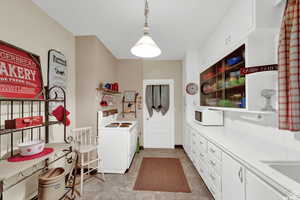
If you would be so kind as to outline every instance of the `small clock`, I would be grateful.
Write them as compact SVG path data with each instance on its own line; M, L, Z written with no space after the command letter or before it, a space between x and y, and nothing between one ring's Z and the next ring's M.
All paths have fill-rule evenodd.
M194 83L190 83L188 84L187 84L186 88L186 92L190 95L195 95L198 91L198 85Z

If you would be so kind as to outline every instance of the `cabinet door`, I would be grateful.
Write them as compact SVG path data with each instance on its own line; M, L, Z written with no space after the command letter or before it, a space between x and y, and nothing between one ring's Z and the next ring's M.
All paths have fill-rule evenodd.
M195 130L193 129L191 129L190 134L190 139L191 143L190 141L191 151L191 158L196 168L197 168L198 153L199 153L196 142L197 142L197 134Z
M233 6L231 12L230 11L227 18L231 20L226 20L226 21L224 29L228 31L228 35L225 35L225 41L224 41L226 45L233 45L241 41L252 29L253 31L254 25L254 14L255 16L254 9L254 0L244 0L242 1L237 1Z
M130 135L130 149L129 154L130 152L129 163L129 167L131 163L135 153L136 152L137 144L138 128L136 127L129 133Z
M287 200L288 198L282 195L269 186L264 182L260 179L251 173L247 171L246 174L246 200Z
M184 136L184 149L188 156L190 157L191 155L191 129L187 124L186 126Z
M186 124L185 126L183 136L183 147L186 152L187 152L187 136L189 129L189 128Z
M241 1L237 1L233 4L231 6L226 15L218 26L218 27L215 31L211 36L206 44L205 48L205 52L203 54L203 59L205 59L206 66L209 66L215 63L215 62L233 49L230 49L238 44L248 35L250 31L254 29L255 25L254 18L254 0L245 0Z
M227 154L223 153L222 162L222 200L243 200L245 199L244 188L244 168L237 162L227 155Z

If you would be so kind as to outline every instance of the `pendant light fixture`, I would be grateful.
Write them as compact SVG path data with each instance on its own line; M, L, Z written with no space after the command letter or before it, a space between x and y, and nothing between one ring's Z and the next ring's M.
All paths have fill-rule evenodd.
M144 33L141 39L136 43L134 47L132 47L131 52L134 55L138 57L145 58L153 58L158 56L161 54L161 50L160 49L150 36L149 33L148 19L149 11L148 0L145 0L145 16Z

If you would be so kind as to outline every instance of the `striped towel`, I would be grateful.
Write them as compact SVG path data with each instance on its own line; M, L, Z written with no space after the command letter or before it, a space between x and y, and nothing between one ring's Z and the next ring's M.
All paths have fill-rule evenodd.
M281 129L293 131L300 131L300 0L288 0L286 8L284 15L281 31L278 56L279 60L279 128Z

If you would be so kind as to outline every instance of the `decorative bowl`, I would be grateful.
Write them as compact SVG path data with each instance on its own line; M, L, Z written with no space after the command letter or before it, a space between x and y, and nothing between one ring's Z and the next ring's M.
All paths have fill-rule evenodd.
M224 100L220 100L218 103L218 106L223 107L234 107L234 103L233 105L232 101L226 99L222 99Z
M19 144L18 147L22 156L29 156L37 154L43 151L44 150L45 142L40 140L32 140L34 141L30 141Z
M245 82L245 77L240 77L238 81L240 85L241 84L244 84Z
M242 61L242 57L240 56L236 57L234 57L227 59L226 64L230 66L232 66Z
M216 106L218 103L220 99L218 98L213 98L209 99L206 99L206 104L209 106Z

